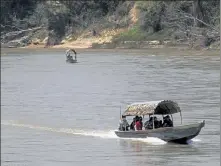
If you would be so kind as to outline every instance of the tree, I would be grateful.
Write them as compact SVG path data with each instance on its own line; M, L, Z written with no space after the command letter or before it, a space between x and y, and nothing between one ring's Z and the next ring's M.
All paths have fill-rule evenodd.
M194 20L194 26L203 27L204 25L205 24L201 24L203 23L198 21L200 20L204 21L203 15L202 11L201 0L194 0L193 3L193 15L195 19Z

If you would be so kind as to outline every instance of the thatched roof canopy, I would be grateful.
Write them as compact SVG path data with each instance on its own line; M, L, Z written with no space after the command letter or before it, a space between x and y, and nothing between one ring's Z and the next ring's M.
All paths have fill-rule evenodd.
M165 100L161 101L154 101L146 102L134 103L128 106L126 110L123 115L128 116L134 116L139 115L137 116L145 115L149 115L158 114L163 115L168 114L172 114L176 113L181 112L180 108L176 102L169 100Z

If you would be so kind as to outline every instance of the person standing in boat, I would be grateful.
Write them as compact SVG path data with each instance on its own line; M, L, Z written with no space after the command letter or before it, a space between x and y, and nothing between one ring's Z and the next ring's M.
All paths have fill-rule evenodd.
M122 117L120 121L119 130L122 131L128 131L129 125L129 124L126 119L126 116L122 115Z
M75 50L74 49L70 49L74 52L75 56L75 60L77 60L77 54Z
M71 49L67 49L69 50L66 50L66 56L67 60L69 60L73 59L73 58L70 53L71 51Z

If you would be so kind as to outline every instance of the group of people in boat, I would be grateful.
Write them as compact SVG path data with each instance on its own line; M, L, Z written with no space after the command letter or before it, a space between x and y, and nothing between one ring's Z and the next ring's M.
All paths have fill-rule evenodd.
M133 119L133 120L129 126L129 124L126 119L126 116L123 115L121 121L120 120L119 130L121 131L138 130L142 130L144 128L146 130L155 128L168 127L173 127L173 121L171 120L169 115L163 117L163 123L162 120L158 120L156 116L150 117L143 125L143 118L140 116L135 116Z

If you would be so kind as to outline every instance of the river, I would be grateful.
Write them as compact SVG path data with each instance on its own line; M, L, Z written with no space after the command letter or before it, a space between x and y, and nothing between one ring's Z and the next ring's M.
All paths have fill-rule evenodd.
M137 50L79 51L77 64L66 64L63 50L33 51L24 49L3 53L8 55L1 56L1 140L2 150L1 162L3 166L36 166L40 165L55 166L63 165L90 166L116 165L127 166L150 166L154 165L171 166L219 166L220 160L220 57L211 55L182 55L182 53L171 54L167 51L156 54ZM169 99L177 101L182 110L183 124L206 121L205 126L197 137L190 141L188 145L183 145L168 143L156 138L136 139L121 139L115 136L114 131L118 128L120 109L124 110L129 103L143 101L161 100L162 99ZM175 125L180 125L179 115L174 115Z

